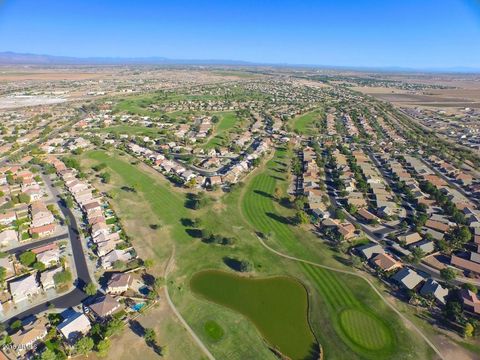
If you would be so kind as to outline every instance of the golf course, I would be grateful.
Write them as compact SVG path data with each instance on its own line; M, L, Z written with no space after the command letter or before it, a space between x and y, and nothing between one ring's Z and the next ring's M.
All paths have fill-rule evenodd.
M288 184L290 152L280 147L271 159L251 174L243 185L226 194L217 194L204 209L194 210L185 207L186 193L170 185L160 174L118 151L92 151L82 155L83 161L91 165L105 163L113 181L103 187L113 195L112 202L139 252L154 254L160 272L174 245L176 249L175 269L169 279L168 286L173 301L188 323L217 358L242 359L276 359L269 346L293 358L306 358L317 338L326 359L381 359L430 358L431 352L424 342L407 331L400 319L389 309L365 282L353 277L283 259L261 247L256 234L263 233L269 245L291 255L343 269L350 269L334 259L335 253L307 229L292 224L293 210L275 198L275 189L279 188L284 193ZM202 225L213 232L237 239L234 246L209 245L196 238L186 224L192 218L201 219ZM249 260L253 265L247 277L236 275L222 261L227 256ZM161 224L159 229L153 231L149 224ZM135 192L120 190L125 187L134 188ZM165 332L166 339L175 336ZM289 319L287 328L282 319ZM289 332L295 328L295 335Z
M324 112L321 108L316 110L312 111L296 117L289 121L293 128L293 130L300 134L310 134L318 132L318 127L315 126L315 122L321 119L324 115Z

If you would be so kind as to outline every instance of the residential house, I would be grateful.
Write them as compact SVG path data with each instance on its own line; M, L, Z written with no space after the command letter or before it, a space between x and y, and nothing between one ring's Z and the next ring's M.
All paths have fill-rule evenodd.
M63 271L61 267L56 268L43 271L40 276L40 279L43 289L46 290L53 288L56 286L54 279L55 274L59 273Z
M360 217L369 222L372 222L379 221L379 219L378 217L367 210L363 208L362 208L358 210L357 213Z
M16 219L16 215L15 212L11 211L6 213L0 214L0 225L5 226L12 224Z
M357 248L357 250L361 256L368 260L370 260L374 255L381 254L385 253L385 252L382 246L378 244L372 243L368 243L370 244L363 245Z
M8 229L3 231L0 233L0 245L5 247L8 246L15 244L18 240L18 236L16 231L12 229Z
M393 275L392 280L393 280L403 287L407 289L412 290L421 283L424 279L423 277L413 270L405 267L397 272L397 273Z
M464 308L469 311L476 314L480 314L480 299L477 294L471 291L466 289L462 289L461 292L461 296Z
M124 250L113 250L106 255L101 258L101 263L103 268L107 269L113 267L113 265L116 261L127 262L132 258L132 255L128 252Z
M16 352L19 356L30 350L34 348L36 344L47 336L48 332L44 320L37 320L32 324L24 327L24 328L10 337L14 346Z
M47 250L36 254L37 260L37 261L42 263L47 267L53 264L55 264L59 262L60 258L60 253L58 249L58 248L55 249Z
M419 241L422 240L422 236L417 232L412 232L402 235L398 236L397 238L400 243L405 243L403 244L409 245L411 244Z
M99 297L94 300L89 306L90 310L93 312L96 317L103 319L110 316L121 309L121 304L114 298L110 295L107 294Z
M420 241L413 244L409 246L410 250L411 250L414 248L418 248L422 250L424 254L428 254L434 251L435 250L434 243L435 242L426 239L421 241Z
M370 260L372 264L373 265L383 271L388 272L389 272L402 267L402 263L396 260L390 255L386 253L379 253Z
M436 281L432 279L428 279L425 283L420 290L420 294L425 297L429 296L433 296L437 301L443 305L445 305L446 301L446 298L448 294L448 289L447 289L443 287Z
M108 282L106 291L109 293L115 294L119 294L127 291L132 284L133 282L133 278L130 274L122 273L116 273L114 274L113 274Z
M32 219L31 227L34 228L43 226L54 222L54 217L52 213L48 210L46 206L43 202L38 201L31 204L30 210Z
M67 341L71 344L75 343L78 339L86 335L90 331L91 327L90 321L86 315L82 313L75 312L72 316L70 316L57 326L58 330Z
M41 290L41 289L36 279L36 274L32 274L20 279L16 279L9 282L10 292L12 296L13 301L17 303L27 299L32 296L38 294Z
M52 223L53 224L42 225L44 226L32 227L28 230L32 236L45 237L51 235L55 233L56 227L56 225Z
M480 275L480 264L474 261L469 260L463 258L456 255L452 255L451 260L451 265L470 272Z

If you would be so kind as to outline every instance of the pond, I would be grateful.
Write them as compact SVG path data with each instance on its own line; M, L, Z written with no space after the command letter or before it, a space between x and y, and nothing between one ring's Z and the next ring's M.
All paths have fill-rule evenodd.
M308 323L308 295L304 286L297 280L291 277L279 276L264 278L251 278L217 270L207 270L195 273L190 282L190 287L194 293L208 300L229 308L242 314L254 324L263 337L271 346L292 359L306 359L317 356L319 347Z

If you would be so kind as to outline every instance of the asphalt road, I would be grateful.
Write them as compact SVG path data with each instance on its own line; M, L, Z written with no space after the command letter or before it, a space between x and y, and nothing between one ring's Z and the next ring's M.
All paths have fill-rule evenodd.
M21 246L5 251L10 254L16 254L21 253L25 251L49 244L55 242L68 239L68 235L66 234L56 236L52 237L30 243L25 244Z

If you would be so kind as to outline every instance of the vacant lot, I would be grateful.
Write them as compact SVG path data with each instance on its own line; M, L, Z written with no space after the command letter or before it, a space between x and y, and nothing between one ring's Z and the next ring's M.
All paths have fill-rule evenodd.
M192 277L191 286L193 291L209 300L230 308L241 313L251 320L270 344L284 354L293 359L305 359L311 355L311 350L317 348L314 337L309 327L307 318L308 304L307 293L302 285L295 279L288 277L248 278L221 271L208 270L197 273Z

